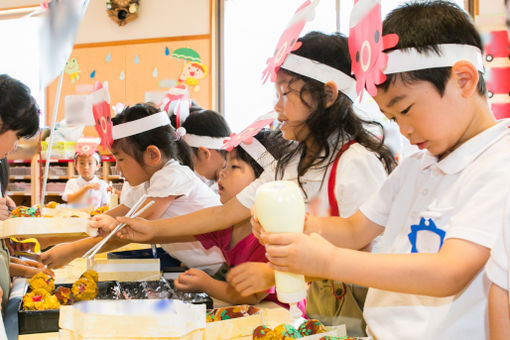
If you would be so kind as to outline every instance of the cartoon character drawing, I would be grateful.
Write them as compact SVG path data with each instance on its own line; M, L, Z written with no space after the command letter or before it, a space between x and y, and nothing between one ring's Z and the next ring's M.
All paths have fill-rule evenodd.
M355 75L357 82L356 91L362 98L363 90L365 86L370 95L375 96L377 92L376 85L384 82L387 78L382 71L387 66L388 56L382 51L395 46L398 42L398 36L395 34L382 35L381 5L379 0L356 0L350 16L349 47L349 51L352 62L351 73Z
M307 21L313 20L315 8L319 1L315 0L312 4L311 0L307 0L299 7L290 21L280 38L273 54L266 62L267 66L263 72L262 79L264 84L269 78L272 83L276 80L276 74L279 69L285 60L288 54L298 49L301 45L301 43L297 41L301 32Z
M178 79L179 84L184 84L192 88L193 88L194 92L198 92L200 88L199 85L199 80L204 79L208 72L206 65L201 63L197 62L188 61L184 66L180 75Z
M75 81L80 79L80 75L79 75L81 71L78 62L76 58L72 58L66 62L65 69L64 67L64 72L69 75L71 82L74 83Z

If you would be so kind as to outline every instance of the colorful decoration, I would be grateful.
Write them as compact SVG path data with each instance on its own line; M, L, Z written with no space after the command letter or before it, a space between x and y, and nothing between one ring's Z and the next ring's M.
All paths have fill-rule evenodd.
M425 251L420 251L418 243L419 233L425 231L436 234L439 238L439 242L438 247L435 251L439 251L442 246L445 236L446 232L436 226L435 222L430 218L426 218L422 217L418 225L411 225L411 231L408 235L409 240L412 246L411 253L422 253ZM429 252L428 250L424 252Z
M65 65L64 72L69 75L71 82L74 83L75 81L80 79L80 75L81 71L78 62L76 58L73 58L68 61L67 61Z
M90 156L94 154L97 150L99 143L96 139L88 138L81 138L76 142L75 149L75 153L78 155Z
M126 71L122 70L119 76L119 78L121 81L125 80L125 72Z
M168 47L166 45L165 50L165 52L164 52L167 57L170 53L170 51Z
M383 83L387 79L383 72L388 60L388 56L382 52L386 49L396 46L398 42L398 37L395 33L382 36L382 30L381 9L380 0L356 0L350 16L349 49L352 64L351 73L355 75L357 82L356 90L362 99L363 89L365 85L368 92L371 96L375 96L377 92L376 85Z
M91 94L92 100L92 104L95 126L97 132L101 140L101 145L109 150L113 142L112 133L111 110L110 112L109 95L107 90L100 82L96 82L94 90L96 90Z
M160 105L160 109L164 110L170 114L175 114L176 118L176 128L179 128L189 115L190 112L191 102L186 86L180 85L178 87L172 88L168 92Z
M297 50L301 45L301 43L297 41L307 21L313 20L315 13L315 8L318 4L320 0L314 0L312 4L311 0L306 0L297 10L282 34L279 40L273 55L266 61L267 67L263 72L262 79L264 84L269 78L272 83L276 80L276 74L290 52Z
M139 5L139 0L107 0L106 3L106 11L110 18L120 26L123 26L128 23L134 20L138 17Z
M92 80L95 76L96 72L94 69L90 74L90 78L92 78Z
M154 67L152 74L153 77L156 78L158 77L158 71L157 67Z
M140 62L140 58L138 54L137 54L134 59L134 63L137 64L141 63Z
M243 143L247 144L251 144L255 135L261 130L265 127L273 123L274 119L272 118L263 118L265 119L258 120L253 123L241 132L239 134L233 133L231 134L230 138L225 140L222 149L223 149L229 152L240 144Z
M179 75L178 82L179 84L183 84L192 88L193 88L194 92L198 92L200 88L199 85L199 81L207 76L207 66L198 62L187 62L184 66L180 76Z
M188 61L194 62L201 63L201 58L199 54L194 50L190 48L180 48L176 50L171 54L171 57ZM166 55L166 51L165 49L165 53Z
M510 58L510 43L507 31L505 30L498 31L491 31L487 34L481 34L485 44L484 45L485 57L486 61L491 62L495 58Z
M510 95L510 67L494 67L486 70L486 82L488 93L489 98L493 97L495 93L496 94L501 94Z
M111 51L110 54L109 52L105 58L105 61L108 62L110 62L112 58L112 56Z
M491 105L491 109L494 115L494 116L497 120L501 119L510 118L510 102L506 102L508 103L492 103Z

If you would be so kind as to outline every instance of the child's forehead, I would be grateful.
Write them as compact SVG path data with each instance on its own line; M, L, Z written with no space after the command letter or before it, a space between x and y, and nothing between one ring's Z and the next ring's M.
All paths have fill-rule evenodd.
M96 160L93 155L79 155L76 157L77 161L85 162L92 161L96 162Z

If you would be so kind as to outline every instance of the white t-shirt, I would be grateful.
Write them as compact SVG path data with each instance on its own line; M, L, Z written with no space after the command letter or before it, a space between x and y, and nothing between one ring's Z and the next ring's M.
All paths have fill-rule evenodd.
M510 273L509 267L510 261L510 195L506 205L503 228L497 240L495 245L491 251L491 256L489 259L485 268L488 277L490 281L504 289L509 291Z
M411 253L414 244L418 252L439 252L442 232L444 239L454 238L466 240L488 248L493 247L502 224L504 207L509 185L510 161L510 120L505 120L479 134L463 144L440 162L426 151L409 156L392 173L379 191L359 209L368 219L385 228L380 247L381 253ZM488 284L482 269L466 288L455 296L442 298L369 289L364 308L364 315L369 333L377 340L392 339L483 339L488 337L488 326L486 317ZM428 223L423 217L431 217Z
M139 185L134 187L129 184L129 182L125 181L124 181L120 197L120 204L122 204L130 208L135 205L140 197L143 196L144 192L145 192L143 183Z
M342 217L348 217L358 210L360 205L379 189L387 176L383 165L376 155L356 142L350 146L340 158L337 168L335 188L335 194L339 208L339 212ZM301 182L305 195L308 210L319 216L329 216L328 180L331 169L331 164L328 169L320 168L310 168L301 178ZM236 196L240 203L249 209L253 206L257 188L264 183L275 181L275 172L276 162L271 167L262 173L260 177L245 188ZM281 179L297 182L297 168L300 157L296 156L289 162ZM326 169L326 176L323 175Z
M89 190L81 197L79 201L72 203L74 204L85 205L94 207L94 209L108 204L108 191L107 193L108 184L104 181L100 179L95 175L90 181L87 181L81 177L69 179L66 184L64 192L61 198L65 201L68 201L68 195L75 193L85 186L89 184L99 183L100 187L98 190L94 189Z
M195 173L186 166L180 165L176 160L170 160L165 164L163 168L155 172L149 180L142 185L143 190L135 190L140 196L145 194L149 197L157 197L180 196L173 200L167 209L160 218L170 218L190 213L202 209L213 206L221 205L219 198L210 188L197 177ZM198 268L203 270L210 274L216 273L225 261L220 249L216 247L206 250L199 241L182 243L164 244L161 247L172 256L180 260L185 266L190 267ZM136 199L129 199L122 204L130 207L138 200ZM134 197L133 192L133 187L129 187L130 197Z

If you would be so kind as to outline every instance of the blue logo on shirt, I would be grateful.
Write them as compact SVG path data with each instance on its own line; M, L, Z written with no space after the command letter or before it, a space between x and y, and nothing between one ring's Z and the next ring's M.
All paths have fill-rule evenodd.
M437 227L433 220L429 218L424 218L422 217L418 225L411 225L411 231L408 235L408 237L412 246L411 253L418 253L417 245L418 235L419 231L428 231L437 234L440 238L440 242L438 250L442 247L445 235L445 231Z

